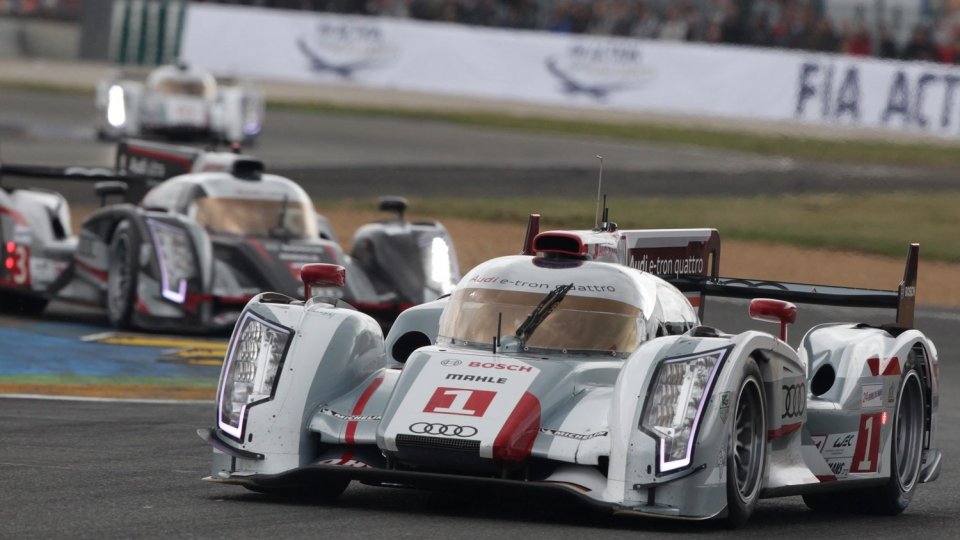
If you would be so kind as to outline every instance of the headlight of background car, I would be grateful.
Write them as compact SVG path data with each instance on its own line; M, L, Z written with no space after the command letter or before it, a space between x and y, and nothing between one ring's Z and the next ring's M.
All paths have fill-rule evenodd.
M723 359L729 349L725 348L683 357L666 359L660 362L648 393L640 427L658 439L658 472L666 472L690 466L698 426Z
M107 113L107 119L109 124L117 129L122 126L126 121L125 98L123 88L119 85L112 85L108 90Z
M161 296L176 303L182 303L186 300L187 281L196 275L196 265L192 246L186 230L155 220L147 220L153 241L160 271L161 287Z
M275 390L284 358L292 336L291 330L265 320L247 311L237 325L229 345L222 372L218 396L219 426L222 431L238 439L243 439L246 411L248 407L271 399Z
M425 300L429 301L435 299L429 296L449 294L454 286L452 282L454 271L450 245L444 237L438 236L421 236L419 240L421 247L421 256L426 279L426 287L434 294L428 294Z

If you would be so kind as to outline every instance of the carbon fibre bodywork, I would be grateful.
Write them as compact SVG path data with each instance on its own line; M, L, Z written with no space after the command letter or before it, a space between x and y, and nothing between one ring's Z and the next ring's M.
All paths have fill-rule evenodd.
M753 330L734 335L700 325L696 304L705 307L703 294L749 295L741 285L725 286L718 276L719 236L712 230L619 231L606 225L599 231L563 231L529 235L524 255L493 259L467 272L450 297L405 310L385 337L370 318L320 296L301 302L278 295L262 295L249 302L231 340L218 389L216 425L199 433L214 448L211 480L268 492L337 495L350 479L376 484L452 488L485 485L563 490L609 511L688 519L723 518L742 526L760 498L800 494L815 508L839 493L855 492L885 513L901 512L918 484L938 477L941 457L936 445L937 351L918 329L839 323L812 328L796 349L769 333ZM802 295L794 284L753 290L756 296L775 296L757 306L791 307L774 299L779 289L817 303L841 302L846 295L897 306L914 283L908 278L901 292L830 289L828 296ZM250 331L259 323L285 344L282 352ZM267 386L251 390L238 374L251 371ZM650 265L667 271L670 281L656 276ZM530 334L519 331L535 319Z

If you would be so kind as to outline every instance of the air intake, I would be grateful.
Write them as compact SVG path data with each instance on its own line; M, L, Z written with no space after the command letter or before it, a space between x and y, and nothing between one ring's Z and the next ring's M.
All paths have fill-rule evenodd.
M534 240L534 250L537 252L566 255L576 257L581 257L587 255L587 250L585 245L579 236L567 233L549 232L545 232L536 236Z

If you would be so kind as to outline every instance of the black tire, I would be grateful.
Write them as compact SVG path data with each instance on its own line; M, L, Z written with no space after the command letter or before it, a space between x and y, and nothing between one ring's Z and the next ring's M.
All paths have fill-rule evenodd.
M866 508L873 513L888 515L896 515L904 511L910 503L918 482L923 450L924 421L925 409L923 385L916 369L908 369L901 380L893 422L893 437L891 446L890 465L891 476L889 482L884 486L865 491Z
M278 487L268 486L244 485L246 489L269 496L311 502L331 502L338 498L346 489L351 481L347 478L334 477L325 479L320 484L299 485Z
M802 496L805 504L813 510L829 512L850 511L870 514L897 515L907 508L917 485L921 467L925 409L923 384L917 371L911 368L907 370L901 379L893 422L893 439L891 447L889 468L891 475L887 484L879 487L844 492Z
M755 361L751 359L744 365L743 372L737 386L727 459L727 524L734 528L745 524L756 507L763 481L766 462L767 425L765 400L761 375Z
M108 273L106 297L106 310L109 321L114 327L123 329L131 327L131 321L137 295L137 281L139 269L137 262L141 241L137 229L130 222L125 220L120 223L116 229L110 243L108 257Z

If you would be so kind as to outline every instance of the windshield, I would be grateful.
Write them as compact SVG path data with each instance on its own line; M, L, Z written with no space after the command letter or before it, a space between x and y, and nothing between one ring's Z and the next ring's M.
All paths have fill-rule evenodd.
M313 211L306 203L300 201L258 200L204 197L196 200L194 217L197 223L213 233L220 233L253 236L275 236L295 238L315 238L319 235Z
M643 337L640 310L628 304L609 299L567 295L536 328L525 344L529 349L577 352L629 353L636 349ZM502 313L501 335L510 335L524 322L544 297L546 293L536 293L473 288L455 290L441 317L439 336L453 342L488 347L498 330L498 316Z
M174 78L166 78L155 82L152 87L152 91L159 94L192 96L209 98L213 98L213 90L202 79Z

